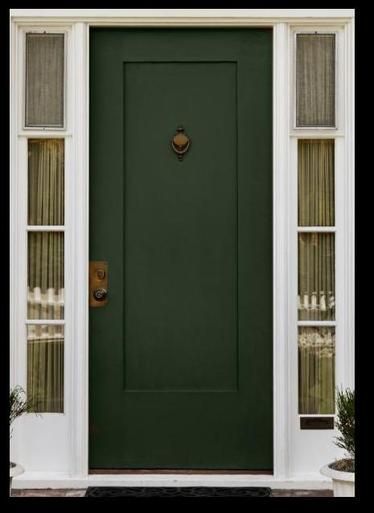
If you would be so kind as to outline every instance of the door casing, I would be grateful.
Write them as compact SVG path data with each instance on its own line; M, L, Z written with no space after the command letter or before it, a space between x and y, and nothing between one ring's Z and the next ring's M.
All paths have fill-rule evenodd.
M354 352L354 244L345 244L354 234L354 9L246 10L219 10L201 11L166 10L161 13L151 10L77 10L57 9L43 12L33 9L11 9L11 25L11 128L10 219L10 260L12 264L10 278L10 303L11 377L12 383L25 384L25 300L26 266L25 241L27 154L26 137L66 137L67 203L66 235L69 247L66 257L66 298L66 415L45 414L42 423L30 417L20 419L17 436L12 439L12 452L15 460L24 462L29 470L44 471L37 476L27 477L21 482L43 487L47 479L51 479L50 484L66 482L56 472L67 472L78 477L78 481L69 479L66 484L81 483L88 471L87 437L88 433L87 403L88 399L88 312L86 291L88 287L88 104L88 30L90 26L272 26L274 31L274 329L274 477L278 483L286 483L291 474L302 481L293 481L295 487L304 485L305 454L294 436L298 428L298 420L289 404L289 391L293 390L296 381L294 352L289 342L289 328L295 319L288 313L293 300L293 279L291 271L295 268L294 255L288 255L290 226L289 206L295 201L289 172L295 165L292 141L288 132L288 104L292 99L289 80L292 64L291 32L294 27L313 31L328 27L339 32L344 45L340 61L341 93L346 107L344 134L339 135L338 153L342 171L340 176L338 204L341 214L339 223L341 256L337 277L344 302L344 310L340 319L343 337L337 370L344 384L352 387ZM21 119L22 114L24 35L28 30L53 32L57 29L65 31L68 36L67 89L68 126L65 132L23 130ZM316 435L310 445L312 451L319 452L320 442ZM52 431L59 440L58 445L46 435ZM36 455L33 447L38 440L43 441ZM314 485L319 477L317 472L312 478Z

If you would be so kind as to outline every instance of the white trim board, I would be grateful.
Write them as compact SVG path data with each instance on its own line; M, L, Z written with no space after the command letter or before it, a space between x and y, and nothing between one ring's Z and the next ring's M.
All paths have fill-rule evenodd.
M250 18L252 21L258 19L275 19L282 21L289 19L295 20L300 18L317 19L315 18L339 19L337 18L348 19L353 18L355 14L355 9L10 9L10 16L13 18L23 18L35 17L43 19L48 18L59 18L63 17L68 18L75 19L84 18L80 21L90 21L94 18L100 21L110 18L138 18L143 19L152 18L152 21L162 18L205 18L209 21L216 18L224 18L228 19L237 18L241 19Z
M170 474L166 475L156 474L108 475L90 475L85 478L72 478L63 473L36 473L28 472L13 479L12 487L16 489L29 488L39 489L46 488L85 488L89 486L209 486L233 487L240 486L264 486L276 489L331 489L331 481L318 474L301 475L293 479L275 479L267 475L242 475L222 474L218 475L182 474Z
M297 353L295 349L296 319L296 267L294 210L295 180L295 146L297 137L339 137L338 160L342 168L337 186L337 229L340 233L339 246L344 253L337 266L337 280L341 298L339 319L341 344L337 364L339 381L353 386L354 296L354 129L354 10L305 9L227 10L61 10L13 9L11 13L11 123L10 238L12 270L10 287L11 371L11 382L25 384L26 370L25 340L26 228L27 168L27 137L46 137L46 132L22 130L22 34L24 30L60 27L68 32L67 74L68 78L66 131L58 134L66 140L66 208L65 212L66 282L65 356L66 368L65 399L65 414L44 414L42 420L28 415L18 420L12 445L12 457L31 470L14 480L15 487L38 487L85 486L100 479L102 483L127 482L135 476L88 476L88 309L86 292L88 288L88 197L89 183L88 144L89 52L88 39L90 26L218 26L243 27L270 26L274 31L273 76L273 191L274 353L274 476L265 476L261 482L259 476L194 476L200 485L204 480L223 479L225 484L244 479L254 482L275 483L277 487L310 487L325 487L327 481L318 474L320 460L324 464L339 454L332 446L332 433L307 431L300 433L297 405ZM302 27L331 27L344 33L340 82L344 76L344 122L338 132L305 131L294 130L290 124L290 110L292 29ZM135 478L148 483L164 482L165 477L155 474ZM182 483L185 477L178 474L175 479Z

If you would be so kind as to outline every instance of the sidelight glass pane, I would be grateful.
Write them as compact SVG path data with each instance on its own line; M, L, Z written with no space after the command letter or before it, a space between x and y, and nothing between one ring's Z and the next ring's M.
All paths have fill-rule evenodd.
M59 232L29 232L28 237L28 319L63 319L64 315L64 234Z
M27 334L27 390L28 398L32 400L36 411L39 412L55 412L62 413L64 409L64 326L58 325L28 325Z
M36 127L40 126L53 127L63 127L64 123L64 34L44 34L28 33L26 37L26 112L25 126L29 127Z
M327 327L299 327L298 346L299 374L299 414L333 414L335 401L335 328Z
M28 145L28 225L64 225L64 140L60 139L48 140L29 140Z
M335 235L332 233L298 233L298 262L299 266L298 287L298 316L299 320L335 320Z
M333 226L335 222L334 195L334 140L298 140L298 226Z
M323 126L331 127L335 125L335 34L297 34L296 65L296 126L300 127Z

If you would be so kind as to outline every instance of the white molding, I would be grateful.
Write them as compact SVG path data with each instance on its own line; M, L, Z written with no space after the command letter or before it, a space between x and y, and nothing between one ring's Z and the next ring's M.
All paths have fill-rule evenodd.
M354 17L355 13L354 9L10 9L10 16L17 21L26 21L33 17L44 21L48 20L65 19L77 21L108 23L127 23L133 25L137 23L146 24L164 23L187 24L207 24L211 25L224 24L230 25L234 22L242 24L258 22L264 22L271 23L275 21L301 21L315 23L327 23L350 20Z
M287 321L288 304L287 299L288 283L287 258L288 180L289 167L288 162L288 29L287 23L280 23L274 26L273 67L273 229L273 372L274 442L274 475L283 478L288 475L289 420L288 377L289 371Z
M72 41L72 95L71 99L73 135L71 146L71 161L66 165L70 172L68 176L71 205L66 207L68 216L66 222L70 236L70 240L68 257L71 262L71 328L69 335L71 346L69 362L71 374L69 397L70 411L69 436L70 442L70 470L72 475L86 476L88 472L88 323L89 316L88 301L88 271L89 251L88 247L89 225L89 195L88 121L88 104L89 100L88 83L88 63L88 26L84 23L78 23L73 26Z
M345 71L346 77L345 110L345 129L346 133L345 156L346 169L344 190L345 194L344 202L345 210L344 228L347 235L344 248L345 262L344 276L346 276L344 293L345 301L345 309L344 314L346 321L346 332L345 367L344 371L345 381L345 385L355 389L355 368L354 364L355 360L355 32L354 19L352 22L346 26L345 33Z
M42 139L42 138L65 139L68 137L71 137L72 134L67 132L62 129L58 131L52 129L44 128L46 129L41 128L37 130L35 128L31 129L21 129L18 134L19 137L34 138Z
M26 230L29 232L64 232L65 230L65 226L57 225L27 225Z
M26 319L25 322L26 325L47 325L45 324L52 325L65 325L65 320L63 319L56 320L46 319Z
M299 419L295 406L297 402L297 313L296 308L297 286L295 267L297 260L296 227L291 198L297 189L295 180L297 137L332 137L343 142L341 161L345 161L340 195L343 199L341 213L345 236L341 239L345 255L339 273L345 275L341 316L345 318L344 345L340 368L346 384L353 384L354 326L354 210L354 65L353 28L354 10L331 9L201 10L62 10L12 9L11 14L11 172L10 185L11 207L10 254L12 265L10 280L11 288L10 328L11 332L11 382L26 385L26 259L27 137L65 137L66 170L65 251L66 285L65 360L66 364L65 415L45 415L60 424L48 423L49 432L55 426L59 433L65 433L67 441L61 439L61 448L56 448L56 457L64 450L67 454L68 472L28 472L14 480L15 487L35 486L40 487L85 486L89 483L166 483L170 476L151 475L123 476L88 476L88 254L89 201L88 139L89 63L88 26L216 26L245 27L268 26L274 28L273 145L273 196L274 349L274 476L236 477L222 475L222 479L212 475L195 477L196 483L209 482L235 483L240 479L250 479L251 483L275 483L281 487L323 487L327 482L319 474L305 473L305 467L297 462L297 450L293 445ZM344 74L347 78L344 98L344 125L337 130L304 130L290 131L290 98L288 93L292 81L290 59L291 28L296 26L344 29ZM68 80L65 131L22 130L20 107L22 103L23 47L19 32L36 27L69 30L67 69ZM27 415L19 424L25 428L22 446L25 451L31 431L42 428L40 423L34 425ZM15 460L23 461L17 436L14 445ZM178 474L172 482L183 483L186 476ZM308 438L311 449L317 446Z
M71 325L65 337L69 340L70 348L67 360L70 370L70 386L68 391L69 417L69 431L70 471L71 475L86 476L88 471L88 295L88 193L89 189L88 160L88 30L86 23L75 23L72 32L70 97L71 119L73 138L66 143L70 148L70 158L66 163L67 175L66 173L67 189L70 194L70 203L66 204L67 250L67 258L70 262L69 268L71 288L71 295L66 299L71 317Z
M337 322L335 321L324 321L298 320L297 323L298 326L305 327L311 327L324 326L326 327L333 326L331 327L336 326Z
M158 474L96 475L90 475L84 478L71 478L68 474L60 473L48 473L26 472L13 480L13 489L30 488L38 489L45 488L85 488L89 486L223 486L227 487L242 486L265 486L277 489L332 489L331 480L318 473L300 474L297 478L277 479L267 475L240 474L236 475L230 474Z
M336 129L332 129L327 127L321 127L318 129L311 129L304 127L299 127L299 128L291 130L290 137L294 137L304 139L334 139L340 137L344 137L344 133L341 131Z
M336 231L336 227L334 226L317 226L313 227L309 226L298 226L297 228L297 232L300 233L335 233Z

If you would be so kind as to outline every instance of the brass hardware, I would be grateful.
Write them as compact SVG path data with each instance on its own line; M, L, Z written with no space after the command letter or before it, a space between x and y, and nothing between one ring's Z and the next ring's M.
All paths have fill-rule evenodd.
M97 279L102 280L104 279L106 274L104 269L100 269L102 268L98 269L97 268L96 273Z
M101 307L106 305L108 301L108 266L107 262L103 261L91 261L89 264L89 305L92 307Z
M191 140L185 132L185 129L181 126L177 128L177 132L174 136L171 141L171 145L179 160L182 161L184 156L190 148L191 144Z

